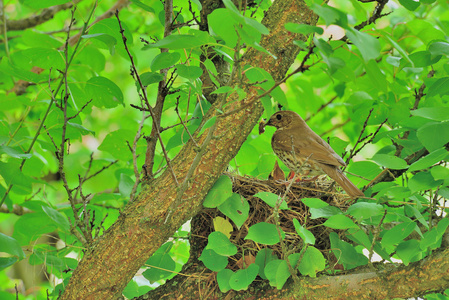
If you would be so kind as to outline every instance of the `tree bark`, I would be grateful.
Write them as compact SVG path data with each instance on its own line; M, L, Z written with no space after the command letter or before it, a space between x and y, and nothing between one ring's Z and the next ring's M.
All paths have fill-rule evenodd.
M117 221L87 250L84 257L70 279L61 299L111 299L120 297L123 289L142 265L180 226L201 210L204 197L225 169L232 158L236 155L242 144L258 121L263 111L263 107L258 100L254 101L258 94L257 89L253 86L246 86L247 98L240 102L235 94L230 95L224 102L227 111L237 111L224 117L218 114L216 109L221 101L216 101L206 115L205 120L217 115L216 123L199 136L197 131L194 136L200 149L190 140L172 162L173 170L180 185L176 184L170 170L166 170L161 176L143 185L142 190L138 197L124 209ZM293 62L299 50L292 42L305 37L285 31L284 24L288 22L315 24L318 17L301 0L278 0L268 9L264 22L271 33L264 37L261 43L267 50L278 58L250 49L243 58L242 65L248 64L265 69L277 80L283 77ZM237 82L230 82L232 86Z

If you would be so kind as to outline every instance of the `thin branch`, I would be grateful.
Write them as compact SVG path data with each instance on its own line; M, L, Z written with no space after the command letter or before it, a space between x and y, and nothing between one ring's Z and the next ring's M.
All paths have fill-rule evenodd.
M327 107L335 101L338 97L337 95L332 98L332 99L325 103L321 105L315 113L309 116L305 119L306 122L310 120L310 119L316 115L321 111Z
M144 113L146 112L142 112L142 116L141 121L140 121L138 130L134 138L133 145L131 149L132 154L133 158L133 166L135 178L135 182L131 191L130 196L130 203L134 199L137 188L140 182L140 174L139 170L137 166L137 157L138 159L137 150L137 144L142 135L142 131L145 121L149 116Z
M166 160L172 176L176 184L178 184L178 181L172 167L166 150L160 135L159 126L156 121L156 116L148 100L145 87L143 84L138 72L136 65L135 65L133 57L130 52L126 43L127 39L124 34L124 30L121 23L119 16L119 11L117 10L115 14L116 18L117 18L125 49L126 50L131 62L131 66L140 86L145 103L152 118L153 124L153 130L156 132L157 138L159 141ZM165 2L169 2L168 0Z
M381 231L381 226L387 214L387 211L386 208L382 217L374 231L372 242L369 251L369 255L368 262L371 268L374 269L375 269L372 263L372 259L374 252L374 246L377 239Z
M180 125L183 125L193 120L198 119L200 118L196 117L193 117L189 119L188 119L185 121L179 122L181 123L176 123L176 124L165 127L161 127L160 131L162 132L172 128L176 127Z
M178 108L179 104L179 100L180 96L178 96L177 99L176 107L175 108L175 112L176 112L181 123L188 134L190 138L194 144L195 146L199 148L198 144L197 144L192 135L183 121L181 116L180 116Z
M298 73L302 73L307 70L311 67L305 64L309 58L312 54L315 46L313 45L309 47L309 49L307 53L304 57L299 67L279 81L274 84L271 88L267 90L263 93L255 97L250 101L244 104L237 108L227 112L221 115L221 117L226 117L242 110L251 105L255 102L264 97L268 95L276 88L283 83L285 83L289 78Z
M375 8L372 15L369 19L354 27L356 30L360 30L366 26L376 22L376 20L377 20L392 13L392 11L388 13L382 14L382 10L383 10L388 1L389 0L381 0L376 2L378 2L378 3Z
M30 17L18 20L8 20L6 23L7 30L11 31L26 30L24 29L35 27L52 19L57 12L64 10L71 9L75 5L83 0L73 0L64 4L58 5L43 9L39 15L34 15Z
M40 134L42 128L51 110L52 105L56 102L51 100L48 105L47 109L42 118L38 128L28 148L25 152L25 154L31 153L35 143ZM66 61L66 66L70 66L76 54L80 44L80 39L72 51L69 61ZM95 10L95 6L94 5L86 21L81 32L83 35L86 31L90 20ZM3 204L13 186L11 183L8 187L6 192L0 202L0 206ZM54 94L58 94L64 83L64 78L61 79L54 93ZM22 170L25 163L27 159L23 159L20 166L20 170Z
M369 112L367 117L366 118L361 130L358 138L354 146L351 150L348 157L345 162L346 164L346 165L343 169L343 172L349 162L355 154L354 154L356 150L355 150L359 143L361 142L363 133L364 133L367 126L368 121L374 109L372 107Z

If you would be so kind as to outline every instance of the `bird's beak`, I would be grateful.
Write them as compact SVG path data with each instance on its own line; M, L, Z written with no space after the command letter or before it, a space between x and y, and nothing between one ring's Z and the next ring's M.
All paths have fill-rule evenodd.
M264 133L265 131L265 127L267 124L266 120L264 119L262 119L259 123L259 135Z

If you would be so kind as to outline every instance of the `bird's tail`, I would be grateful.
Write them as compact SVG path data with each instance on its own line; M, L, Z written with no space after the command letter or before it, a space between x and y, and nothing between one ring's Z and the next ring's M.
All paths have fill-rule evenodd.
M339 168L335 166L325 165L321 165L321 166L324 172L341 186L351 198L356 198L363 197L365 196L363 192L348 179Z

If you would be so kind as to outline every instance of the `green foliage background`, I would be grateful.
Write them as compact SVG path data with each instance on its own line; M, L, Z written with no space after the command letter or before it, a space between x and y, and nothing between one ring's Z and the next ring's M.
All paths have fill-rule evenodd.
M308 203L313 217L328 217L324 227L347 229L352 245L332 235L331 244L343 252L342 263L348 269L368 263L361 249L372 247L386 261L392 256L407 264L421 259L440 246L442 236L448 225L437 206L449 198L449 171L446 166L449 137L449 42L449 4L442 0L413 1L409 0L390 1L383 13L392 12L359 31L353 28L369 18L377 3L336 0L329 6L311 0L307 3L320 17L318 28L288 24L287 29L293 32L312 33L306 42L296 42L303 49L291 71L295 70L313 46L313 53L306 62L308 70L293 76L261 100L265 108L264 117L268 118L281 105L302 115L313 130L329 140L335 151L346 158L354 145L361 149L350 164L348 171L358 176L348 176L361 188L387 169L400 175L396 180L377 183L364 192L370 199L354 204L348 212L334 211L330 213L315 199ZM0 67L0 193L2 208L0 217L0 270L0 299L12 299L15 285L21 280L13 273L21 268L35 272L36 279L24 279L26 290L36 286L35 296L44 297L48 288L54 297L66 283L82 254L82 246L74 231L79 231L61 179L55 145L60 145L63 128L62 98L68 89L67 114L75 117L68 122L64 172L70 189L75 189L83 178L82 195L90 195L85 205L91 216L83 216L82 203L78 202L79 218L92 226L94 237L98 236L116 220L120 211L136 193L132 190L136 180L135 165L139 173L144 162L146 143L142 137L133 145L143 113L129 105L141 105L138 93L141 89L130 74L130 60L124 47L117 20L113 17L96 22L65 54L64 49L71 12L63 9L51 20L33 28L3 32ZM200 32L196 26L176 28L170 36L164 39L164 10L162 2L135 0L119 12L127 43L147 92L150 104L155 105L160 70L169 67L169 76L177 76L165 101L162 118L162 138L170 159L175 156L190 137L179 123L176 108L184 120L194 118L186 124L191 132L195 131L210 105L202 95L200 56L208 47L217 50L230 63L236 58L234 47L244 44L260 51L267 51L259 45L261 35L269 32L259 23L270 1L256 1L259 9L251 8L243 17L231 3L209 15L210 33ZM221 272L217 279L222 291L246 289L251 280L239 286L236 278L255 278L264 266L257 264L233 274L225 268L228 257L236 251L226 235L216 231L200 258L209 269ZM230 165L230 170L262 179L268 178L276 159L270 148L271 129L261 136L256 127ZM188 226L147 261L143 275L149 282L160 284L180 270L188 257ZM3 1L3 21L24 19L44 9L67 1L23 1ZM205 207L218 207L238 227L244 222L232 214L233 195L228 181L220 179L205 202ZM111 8L113 1L81 1L73 15L75 19L70 36L77 34L84 25ZM302 275L314 276L325 268L324 258L313 249L314 236L298 222L297 233L306 241L301 256L312 257L317 264L310 266L298 264ZM269 74L257 68L245 69L245 77L267 91L275 83ZM273 259L271 266L281 276L268 279L272 285L282 287L289 274L285 261ZM380 242L372 243L373 233L363 234L356 230L365 225L377 226L381 222L398 224L391 230L382 227ZM253 228L248 237L263 244L276 243L280 240L258 240L258 230L268 237L277 237L276 229L261 223L264 228ZM174 10L179 24L192 19L188 1L176 1ZM138 296L151 288L137 276L124 292L127 297ZM157 176L167 165L159 144L153 170ZM214 83L219 85L213 64L209 59L204 64ZM244 99L243 88L222 86L216 93L237 92ZM31 83L23 94L13 92L21 80ZM149 117L140 129L143 135L150 134L152 123ZM321 35L326 24L338 29L331 40L328 31ZM191 1L190 8L199 16L200 1ZM414 231L421 239L404 240ZM41 73L30 72L33 67L43 68ZM67 86L62 74L67 66ZM344 40L334 39L338 34L347 36ZM38 280L44 273L51 276L47 279ZM168 48L169 52L161 54L160 48ZM417 161L410 156L421 154Z

